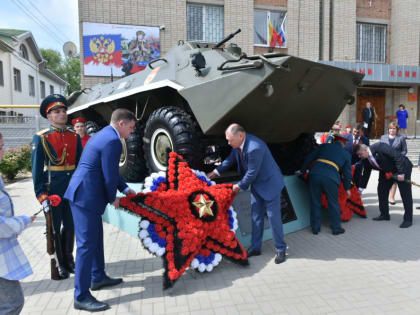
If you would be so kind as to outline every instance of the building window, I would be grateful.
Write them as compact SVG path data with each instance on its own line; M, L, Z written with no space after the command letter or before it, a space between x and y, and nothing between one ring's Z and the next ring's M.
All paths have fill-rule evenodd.
M40 81L40 94L42 99L46 98L45 97L46 90L45 87L45 83L44 81Z
M358 61L378 63L386 63L386 48L387 26L378 24L357 23L357 34L356 57Z
M4 82L3 71L3 63L4 62L0 61L0 86L4 86Z
M28 76L29 86L29 96L35 96L35 86L34 77L30 75Z
M17 91L21 92L22 91L21 80L21 74L19 69L13 68L14 78L14 90Z
M254 45L260 46L271 47L286 47L286 12L277 12L262 10L254 10Z
M28 53L26 46L23 44L21 44L19 48L20 54L21 57L27 60L29 60Z
M224 35L224 8L221 6L216 6L192 4L187 4L187 40L189 41L210 42L214 43L218 42L223 39Z
M50 94L54 94L54 86L52 85L50 85Z

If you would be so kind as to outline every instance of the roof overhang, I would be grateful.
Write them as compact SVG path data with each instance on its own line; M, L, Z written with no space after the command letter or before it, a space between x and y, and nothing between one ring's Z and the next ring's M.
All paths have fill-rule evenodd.
M409 66L399 65L381 64L357 62L331 61L320 61L318 62L365 74L362 84L366 85L376 84L374 85L397 86L407 86L420 85L420 66Z

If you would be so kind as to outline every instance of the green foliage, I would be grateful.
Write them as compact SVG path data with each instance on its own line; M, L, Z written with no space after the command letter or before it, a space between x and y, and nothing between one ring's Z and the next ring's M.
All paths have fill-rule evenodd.
M66 57L64 60L61 55L58 51L51 49L40 49L43 59L46 60L46 68L53 72L61 78L70 84L66 87L66 94L69 95L74 91L81 90L81 76L80 59L79 55L72 57Z
M31 169L31 150L29 146L24 146L14 149L10 149L4 154L3 158L0 163L0 172L5 175L8 180L11 180L15 178L17 174L21 171L27 171Z
M78 55L74 57L70 57L66 58L64 62L65 75L64 79L70 84L66 87L67 96L68 95L75 91L81 90L81 74L80 59Z

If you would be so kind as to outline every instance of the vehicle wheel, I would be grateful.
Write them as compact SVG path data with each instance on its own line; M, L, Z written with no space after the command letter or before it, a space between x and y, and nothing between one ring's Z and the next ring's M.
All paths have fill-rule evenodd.
M292 141L279 144L270 144L269 147L273 155L281 170L284 175L293 175L296 171L301 169L305 158L311 151L315 149L317 145L315 139L314 134L310 133L302 133L299 137Z
M203 151L199 140L201 137L201 132L193 118L183 110L176 107L163 107L154 111L148 118L144 132L144 150L147 166L150 172L166 171L167 165L167 156L168 152L174 151L183 156L188 162L191 168L200 169L203 162Z
M122 145L122 152L120 160L119 168L119 172L125 181L130 182L142 182L148 174L148 172L144 158L143 147L143 142L144 126L138 123L135 127L134 132L126 139L121 139Z
M86 133L91 136L97 132L101 129L97 123L93 121L87 121L86 124Z

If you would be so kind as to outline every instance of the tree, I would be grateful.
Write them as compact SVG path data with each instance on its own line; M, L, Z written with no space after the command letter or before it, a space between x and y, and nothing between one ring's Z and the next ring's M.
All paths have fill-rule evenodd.
M63 60L62 56L57 50L49 49L42 49L41 47L40 51L43 58L46 62L46 68L53 72L61 78L69 83L65 90L67 95L69 95L74 91L82 89L80 84L81 80L80 71L80 60L78 55L74 57L67 57Z

